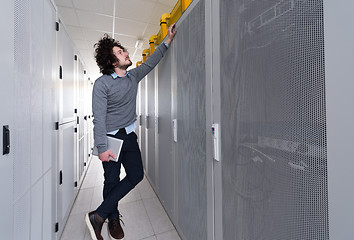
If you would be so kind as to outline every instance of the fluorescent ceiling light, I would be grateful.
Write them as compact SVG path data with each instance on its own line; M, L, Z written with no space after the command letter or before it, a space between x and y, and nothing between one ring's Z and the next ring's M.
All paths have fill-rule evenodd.
M141 49L143 45L143 41L141 40L137 40L135 46L136 49Z

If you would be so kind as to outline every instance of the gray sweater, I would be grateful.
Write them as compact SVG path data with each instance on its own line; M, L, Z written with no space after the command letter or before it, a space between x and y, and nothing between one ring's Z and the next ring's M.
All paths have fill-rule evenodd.
M136 100L138 83L155 67L162 58L167 49L166 44L161 44L150 57L146 61L138 67L129 71L125 77L118 77L114 79L111 75L103 75L96 80L93 88L92 103L94 130L94 141L99 153L107 152L107 133L122 128L124 128L136 121Z

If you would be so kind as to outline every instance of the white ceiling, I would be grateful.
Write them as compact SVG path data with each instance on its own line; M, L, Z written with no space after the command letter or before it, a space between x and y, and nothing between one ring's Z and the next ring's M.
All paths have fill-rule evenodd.
M61 20L65 25L69 35L74 42L84 61L87 69L93 79L99 76L99 71L93 56L94 50L93 45L107 32L110 36L114 31L114 38L122 43L122 45L128 49L134 67L136 62L142 59L141 55L143 49L148 48L148 41L151 35L157 34L159 30L160 17L164 13L170 13L174 6L180 0L54 0L58 8L59 15ZM138 39L144 40L142 49L135 49L135 44Z

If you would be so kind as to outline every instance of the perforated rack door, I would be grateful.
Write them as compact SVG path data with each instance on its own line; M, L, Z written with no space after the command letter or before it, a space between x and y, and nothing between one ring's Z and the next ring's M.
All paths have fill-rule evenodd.
M174 192L174 179L175 175L174 166L174 159L172 156L172 143L173 139L171 126L172 122L171 111L172 113L171 104L171 88L172 66L172 58L174 50L174 44L171 44L163 59L160 62L158 66L158 84L157 88L158 94L158 99L157 103L159 121L158 122L157 147L158 148L157 152L159 160L158 165L158 181L160 197L169 214L173 214L173 208L175 199Z
M298 0L254 1L236 1L220 0L221 44L221 90L223 201L223 227L224 239L254 240L261 239L302 239L328 239L327 163L326 140L324 57L323 20L323 2L319 0L306 1Z
M177 142L175 146L177 151L176 165L177 181L177 187L178 223L186 239L207 239L207 211L206 160L206 117L205 66L205 2L201 0L188 7L190 11L183 20L178 27L179 34L176 35L175 48L176 53L177 103Z
M147 161L148 169L147 173L150 180L155 187L158 187L156 180L157 178L156 174L156 170L158 162L158 160L155 155L155 103L155 96L156 92L155 79L155 69L149 73L146 77L147 83L146 81L147 101L147 116L149 116L147 126L148 124L146 139L148 143L147 154Z
M30 228L31 194L31 177L30 173L31 169L30 145L31 127L30 123L31 115L30 109L31 95L31 74L30 70L31 64L31 57L30 53L31 49L31 37L30 33L31 25L31 5L29 0L19 1L21 0L14 0L14 67L15 65L14 87L16 90L16 95L13 113L14 111L13 142L12 150L14 154L13 169L14 177L13 175L14 223L14 239L28 238L30 235Z

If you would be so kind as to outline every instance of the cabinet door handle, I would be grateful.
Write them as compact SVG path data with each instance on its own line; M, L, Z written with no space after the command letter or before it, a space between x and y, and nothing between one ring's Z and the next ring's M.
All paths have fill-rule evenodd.
M7 125L3 126L3 155L11 153L10 152L10 132L9 127L10 126Z

